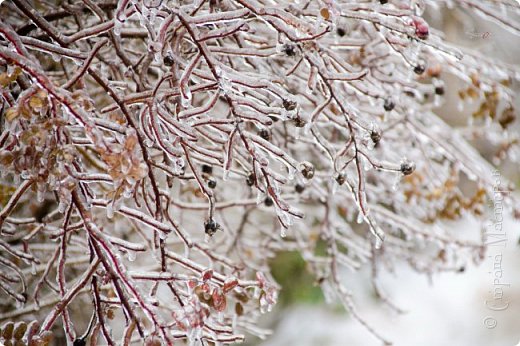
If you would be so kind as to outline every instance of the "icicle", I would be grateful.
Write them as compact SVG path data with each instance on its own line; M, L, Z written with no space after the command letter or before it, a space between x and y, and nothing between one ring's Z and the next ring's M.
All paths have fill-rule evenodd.
M392 189L393 191L397 191L403 176L405 176L402 173L398 173L396 176L392 185Z
M20 175L23 180L29 180L31 177L31 172L27 170L23 170L25 171L22 171Z
M457 108L458 112L462 112L464 109L464 102L463 100L459 100L457 103Z
M116 36L120 36L122 27L122 22L117 17L114 20L114 24L113 31Z
M43 184L39 184L37 188L37 198L36 198L38 203L42 203L44 201L45 197L45 186Z
M58 205L58 211L63 214L66 210L68 206L68 203L63 200L60 199L60 201Z
M263 193L259 190L257 190L256 204L259 205L265 200L265 197Z
M383 240L380 237L376 236L375 247L376 249L380 249L381 248L383 244Z
M309 134L313 125L313 123L309 122L306 124L305 125L303 129L303 134L307 137ZM315 139L317 145L319 145L319 142Z
M290 181L294 180L295 176L296 169L295 168L291 166L287 166L288 174L287 176Z
M360 211L359 210L358 215L356 221L359 224L363 223L364 217L362 212Z
M292 225L294 223L293 216L288 212L283 210L277 206L275 208L277 216L279 217L282 223L288 226Z
M136 257L136 253L133 251L127 251L127 257L128 261L133 262L135 261Z
M328 281L324 281L321 285L322 292L324 296L325 302L328 304L332 304L334 301L335 297L335 293L333 289Z
M266 157L262 156L258 161L259 162L261 166L266 167L269 165L269 161Z
M134 190L132 186L126 185L123 192L123 197L126 199L131 198L134 192Z
M17 299L15 300L16 304L15 302L16 309L22 309L24 307L25 303Z
M300 138L301 133L301 129L297 127L294 130L294 138L297 140L301 139Z
M52 60L55 62L59 62L61 60L61 56L57 54L53 53L51 53Z
M190 89L188 85L186 84L185 83L182 87L182 92L181 103L184 108L189 108L187 107L191 106L192 94Z
M229 178L230 171L228 169L224 169L223 172L222 180L225 181L227 181Z
M270 311L270 305L269 305L265 296L266 295L262 295L260 299L260 312L263 314Z
M159 231L158 234L159 234L159 238L163 240L166 240L168 236L168 233L163 231Z
M106 211L106 215L108 219L112 219L114 215L114 203L112 200L111 202L107 204Z

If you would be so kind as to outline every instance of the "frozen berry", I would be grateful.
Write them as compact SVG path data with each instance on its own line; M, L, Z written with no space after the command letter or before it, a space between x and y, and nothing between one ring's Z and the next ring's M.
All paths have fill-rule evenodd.
M390 111L395 107L395 103L389 98L386 98L384 102L384 108L386 111Z
M287 56L291 56L291 57L296 55L296 49L295 45L291 44L284 44L282 48L282 50Z
M208 174L212 174L213 170L212 166L205 164L203 164L202 167L202 172Z
M381 133L379 132L380 131L372 130L370 134L370 137L372 141L374 144L378 144L380 142L381 138Z
M300 170L303 176L307 179L311 179L314 177L315 171L314 166L309 162L305 161L300 164L301 170Z
M414 67L414 72L419 75L424 73L425 70L425 66L421 64L419 64Z
M255 175L252 171L251 174L250 172L246 179L246 182L248 186L253 186L255 183Z
M289 111L296 109L297 103L291 100L284 99L282 104L285 109Z
M172 55L171 54L167 54L164 58L163 61L164 65L168 66L172 66L174 64L174 60Z
M336 177L335 179L336 181L339 185L343 185L345 183L346 179L346 178L345 174L341 173L339 173Z
M415 165L413 162L405 161L401 163L400 170L403 175L408 175L412 174L415 170Z
M214 189L217 185L217 181L213 178L209 178L207 183L209 188Z
M294 119L294 123L296 127L301 128L305 126L306 125L306 121L299 116Z
M210 236L213 236L220 227L220 225L212 219L208 219L204 224L205 232L207 234Z
M269 131L266 129L261 129L258 133L258 135L262 138L267 141L269 141L271 136Z

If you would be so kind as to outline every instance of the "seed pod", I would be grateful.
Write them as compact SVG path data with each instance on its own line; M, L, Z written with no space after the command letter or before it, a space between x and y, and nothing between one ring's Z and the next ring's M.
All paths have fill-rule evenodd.
M268 207L272 206L274 203L271 197L267 196L264 201L264 204Z
M305 185L301 184L296 184L295 187L295 191L298 193L302 193L305 189Z
M344 184L346 180L346 177L344 173L339 173L336 177L335 179L336 181L340 186Z
M305 178L307 179L311 179L314 177L315 171L314 166L309 162L305 161L300 163L300 171Z
M209 177L207 183L209 188L214 189L217 185L217 181L212 177Z
M415 163L407 161L404 161L401 163L400 170L403 175L408 175L412 174L415 170Z
M394 109L395 105L395 104L391 98L386 98L388 99L385 99L383 107L384 107L385 111L390 111Z

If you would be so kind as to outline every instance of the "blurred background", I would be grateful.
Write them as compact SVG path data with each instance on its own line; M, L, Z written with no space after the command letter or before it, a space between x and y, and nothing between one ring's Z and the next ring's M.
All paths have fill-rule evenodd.
M488 248L485 261L478 266L471 265L456 273L435 274L431 277L417 274L404 264L397 266L394 274L381 273L380 283L393 303L406 312L399 314L390 309L374 295L368 270L357 273L344 272L344 283L352 290L358 311L362 317L384 337L399 346L437 346L442 345L509 346L520 345L520 265L520 222L513 220L505 208L503 212L505 241L493 245ZM266 340L248 339L248 345L274 346L288 345L309 346L357 345L366 346L382 344L337 303L326 303L320 289L314 285L314 278L306 272L305 263L298 254L289 252L279 254L272 262L273 274L282 287L280 303L275 311L264 316L263 326L273 330L273 335ZM427 8L425 17L431 26L445 33L447 41L479 52L488 58L500 60L509 64L520 65L520 38L496 24L470 14L460 9L442 10ZM447 92L444 102L436 111L446 121L455 126L464 125L474 109L470 106L461 111L457 106L457 92ZM467 232L479 234L482 225L474 220L469 219L445 224L452 232ZM520 168L517 162L505 162L498 168L501 175L520 187ZM446 89L456 91L459 83L454 77L445 76ZM490 149L487 143L474 143L487 159ZM515 100L516 110L520 105L520 97ZM512 131L519 131L518 121Z
M463 273L453 273L435 274L430 278L416 274L404 265L397 267L394 275L382 274L380 282L393 302L406 312L397 314L375 299L370 284L370 272L344 273L344 280L352 290L360 315L383 336L399 346L432 345L514 346L520 343L520 329L518 325L520 314L520 260L520 223L509 219L503 224L507 242L488 247L486 260L479 266L468 266ZM277 278L283 287L282 300L286 305L266 316L265 326L273 328L274 332L267 342L250 340L252 345L273 346L289 345L308 346L358 345L362 346L381 345L381 343L338 305L326 304L320 292L312 283L312 278L306 277L303 262L294 255L285 254L276 259L288 266L285 277ZM468 220L450 225L457 232L478 232L480 225ZM286 260L292 256L292 261L287 264ZM500 292L502 300L497 300ZM499 278L498 285L493 281ZM492 308L503 310L495 312Z

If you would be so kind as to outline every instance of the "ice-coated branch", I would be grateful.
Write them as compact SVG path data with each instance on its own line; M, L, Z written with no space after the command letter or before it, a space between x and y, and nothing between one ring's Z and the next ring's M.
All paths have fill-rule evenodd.
M428 11L464 11L471 20L489 20L516 36L520 30L514 19L520 8L514 1L430 0L268 2L263 0L230 0L181 2L173 0L70 1L59 6L51 2L11 0L0 5L0 77L0 292L0 322L21 322L18 333L27 345L56 343L126 345L236 343L253 334L264 338L269 332L255 325L259 316L275 306L280 288L271 274L270 260L282 251L299 251L327 299L336 299L381 342L390 343L365 317L340 273L370 267L372 284L381 302L401 312L377 281L378 274L401 260L421 273L458 271L470 262L482 261L486 243L449 232L443 221L472 217L482 220L497 179L493 165L518 160L520 139L513 130L518 123L514 100L520 69L446 40L443 31L429 23ZM440 107L452 94L462 111L445 117ZM501 193L505 203L518 210L513 194ZM492 158L479 152L473 143L489 145ZM512 190L503 176L500 191Z

